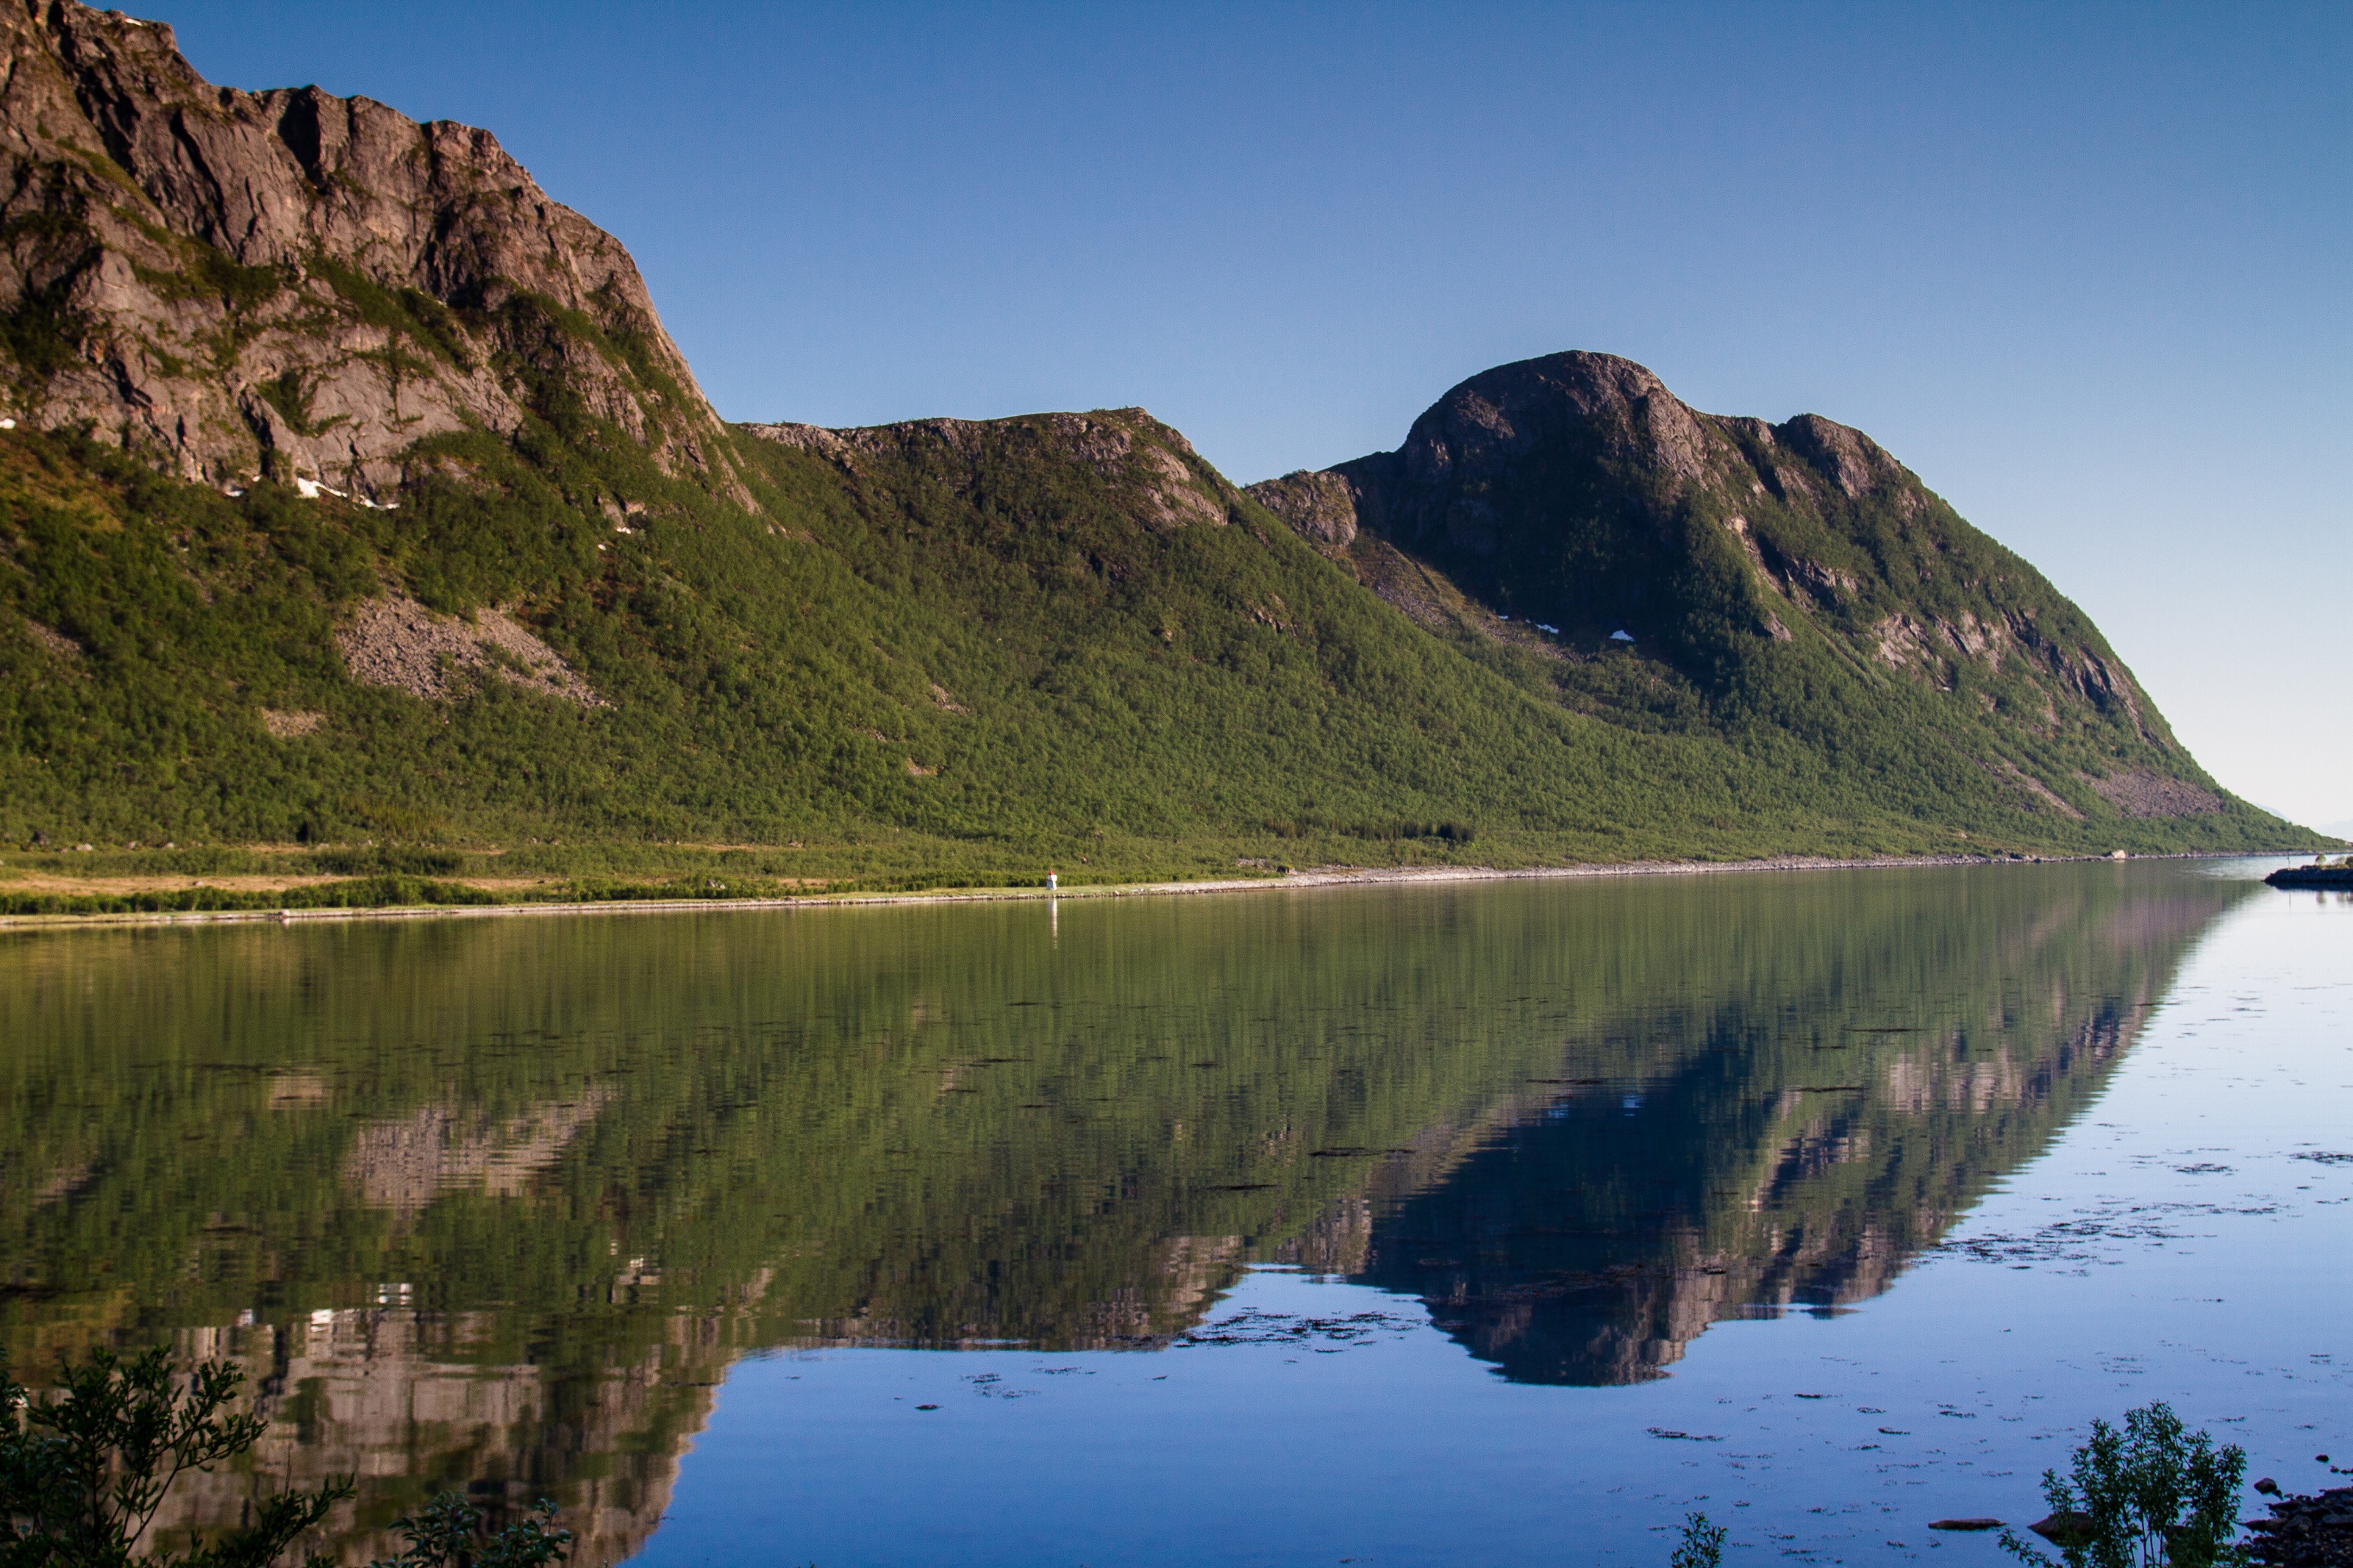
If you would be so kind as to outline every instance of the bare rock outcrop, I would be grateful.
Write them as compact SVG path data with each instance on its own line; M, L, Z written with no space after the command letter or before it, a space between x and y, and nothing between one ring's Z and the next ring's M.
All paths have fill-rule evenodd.
M1355 489L1345 476L1332 471L1302 470L1249 487L1251 497L1303 537L1321 545L1343 549L1353 542L1358 531Z
M2088 780L2092 789L2128 818L2168 818L2221 812L2225 803L2213 792L2190 782L2159 774L2145 769L2134 769L2105 777Z
M487 669L511 683L593 707L604 701L560 656L501 610L480 609L470 621L435 612L409 598L389 595L362 602L336 632L336 642L351 677L361 684L392 688L428 700L454 697L452 675L465 669Z
M366 496L383 495L405 478L404 458L420 439L474 428L512 435L554 386L647 447L668 472L701 474L734 491L717 418L658 319L639 272L618 241L543 192L488 132L445 121L420 124L380 103L306 88L255 93L209 85L177 51L171 28L65 0L0 0L0 399L10 415L44 427L83 426L185 478L231 483L262 472L329 480Z

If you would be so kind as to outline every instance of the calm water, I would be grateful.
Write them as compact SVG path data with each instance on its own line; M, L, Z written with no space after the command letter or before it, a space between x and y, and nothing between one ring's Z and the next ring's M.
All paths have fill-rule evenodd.
M974 907L19 935L0 943L0 1341L20 1370L94 1343L176 1342L247 1365L274 1420L259 1465L272 1478L359 1474L335 1542L347 1562L385 1549L384 1522L440 1485L561 1501L594 1563L1267 1564L1665 1562L1673 1522L1697 1506L1733 1526L1732 1560L1998 1562L1991 1541L1926 1531L1943 1515L2040 1516L2035 1480L2094 1416L2161 1396L2253 1453L2253 1474L2308 1489L2353 1455L2353 901L2261 888L2262 865L2133 864L1345 890ZM189 1503L232 1507L245 1479L216 1477Z

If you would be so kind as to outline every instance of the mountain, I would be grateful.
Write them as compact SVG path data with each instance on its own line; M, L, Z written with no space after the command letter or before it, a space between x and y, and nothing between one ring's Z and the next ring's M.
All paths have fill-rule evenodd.
M61 0L19 0L0 9L10 69L0 89L0 145L12 174L0 214L0 285L12 414L44 427L81 427L185 479L237 483L306 477L377 499L462 454L465 435L523 436L533 416L587 416L625 432L667 470L704 471L726 448L719 422L659 323L636 265L614 238L545 195L489 132L444 121L421 125L367 98L339 99L313 88L254 94L209 86L177 52L171 28Z
M1050 862L1074 882L1315 860L1526 863L1789 853L2084 852L2301 847L2311 837L2215 787L2082 613L1857 433L1810 416L1778 426L1695 414L1630 362L1572 353L1487 372L1441 399L1398 451L1243 489L1140 408L840 430L719 421L617 241L543 194L488 133L307 89L256 94L209 86L176 54L169 28L58 0L0 6L10 68L0 89L0 838L29 848L7 870L62 879L83 903L0 888L11 909L121 903L337 900L1034 879ZM367 870L443 879L430 889L303 881Z
M1778 424L1694 412L1642 366L1605 353L1567 353L1492 369L1456 386L1415 422L1401 449L1251 487L1253 495L1403 613L1460 644L1503 644L1554 663L1547 679L1570 706L1632 725L1780 729L1854 766L1901 769L1906 752L1938 751L1940 771L1982 770L2020 809L2081 822L2105 807L2133 817L2184 818L2224 810L2225 802L2089 620L2025 562L1969 525L1863 433L1810 414Z

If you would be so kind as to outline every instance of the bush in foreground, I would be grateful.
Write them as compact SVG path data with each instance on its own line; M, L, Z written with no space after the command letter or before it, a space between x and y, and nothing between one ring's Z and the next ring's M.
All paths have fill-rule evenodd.
M2060 1546L2066 1568L2222 1568L2249 1562L2244 1546L2235 1544L2237 1503L2247 1457L2236 1445L2217 1448L2204 1431L2189 1436L2168 1405L2159 1402L2126 1413L2124 1430L2094 1419L2090 1440L2073 1452L2071 1480L2046 1469L2042 1491L2054 1517L2043 1526ZM2003 1548L2023 1563L2056 1568L2050 1558L2006 1529L2000 1538Z
M146 1542L152 1522L174 1482L189 1470L206 1471L251 1449L267 1427L260 1414L227 1411L245 1374L228 1363L198 1363L181 1382L161 1346L127 1361L102 1348L80 1364L66 1364L55 1394L37 1399L0 1369L0 1568L122 1568L135 1561L157 1568L270 1568L354 1489L349 1479L333 1479L313 1490L288 1490L257 1497L243 1526L218 1531L206 1542L191 1530L185 1552L174 1552L161 1538ZM565 1561L574 1536L554 1526L554 1505L543 1500L533 1516L486 1535L483 1516L452 1491L393 1526L407 1540L407 1550L370 1568L539 1568ZM304 1568L328 1568L328 1559L311 1553Z
M142 1541L173 1484L188 1470L204 1471L252 1447L266 1426L258 1414L224 1414L244 1374L227 1363L201 1363L181 1385L161 1348L125 1362L102 1348L79 1365L67 1364L57 1396L37 1400L0 1370L0 1568L112 1568L134 1559L172 1568L262 1568L275 1562L352 1489L348 1482L332 1481L313 1491L282 1491L258 1499L247 1523L201 1544L192 1531L185 1553L142 1549Z

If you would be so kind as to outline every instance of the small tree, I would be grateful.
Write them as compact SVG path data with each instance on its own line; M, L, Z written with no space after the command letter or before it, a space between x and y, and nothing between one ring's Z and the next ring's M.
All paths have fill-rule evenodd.
M1670 1568L1719 1568L1727 1531L1725 1527L1711 1523L1704 1512L1695 1511L1686 1516L1681 1542L1671 1560Z
M482 1537L483 1516L455 1491L444 1491L417 1514L395 1520L394 1528L407 1539L408 1548L394 1559L372 1561L369 1568L540 1568L565 1561L574 1536L569 1531L552 1528L556 1510L554 1505L543 1498L533 1514L489 1537Z
M2160 1402L2126 1413L2124 1431L2094 1419L2090 1440L2073 1452L2072 1482L2047 1469L2042 1486L2052 1512L2073 1526L2060 1544L2066 1568L2222 1568L2249 1562L2244 1547L2232 1543L2246 1455L2234 1445L2217 1449L2206 1432L2185 1436L2183 1424L2167 1404ZM2057 1568L2051 1559L2006 1529L2000 1541L2021 1562Z
M113 1568L132 1562L173 1484L188 1470L204 1471L254 1447L267 1425L258 1414L223 1414L244 1378L241 1371L224 1362L195 1365L183 1386L175 1381L165 1350L157 1348L126 1363L103 1348L80 1365L66 1364L58 1395L36 1401L0 1367L0 1568ZM267 1568L353 1489L348 1481L332 1480L313 1491L282 1491L258 1500L247 1523L200 1545L192 1531L185 1556L160 1547L142 1560L168 1568Z

